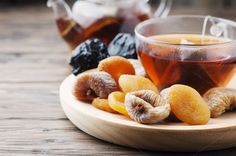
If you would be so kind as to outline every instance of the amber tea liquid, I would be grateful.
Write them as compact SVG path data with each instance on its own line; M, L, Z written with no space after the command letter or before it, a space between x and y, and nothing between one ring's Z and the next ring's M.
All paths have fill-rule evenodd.
M212 87L225 86L230 80L236 71L236 58L228 55L224 52L232 49L225 47L210 49L213 53L209 53L209 49L203 46L201 49L194 48L194 46L214 44L218 44L224 42L229 42L229 40L214 37L206 36L202 38L200 35L160 35L158 36L152 36L153 39L164 42L168 43L177 44L181 44L177 48L169 46L143 45L138 48L138 53L142 63L144 66L148 75L159 88L162 89L170 86L174 84L183 84L188 85L194 88L202 94ZM182 44L192 44L191 48L182 48L181 45Z
M60 33L63 39L66 41L72 51L77 45L89 38L97 38L101 39L104 43L109 44L118 33L121 32L129 33L133 34L134 32L134 27L140 22L150 18L149 15L145 14L138 14L128 18L124 17L104 17L95 21L90 25L86 27L83 27L77 23L72 19L67 17L63 17L59 18L56 22Z

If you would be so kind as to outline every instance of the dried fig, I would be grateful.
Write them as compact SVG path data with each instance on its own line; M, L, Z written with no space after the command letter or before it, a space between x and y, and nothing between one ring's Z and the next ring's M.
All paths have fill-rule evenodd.
M118 89L117 85L115 81L111 76L111 75L105 72L86 72L88 73L83 73L77 76L77 79L74 90L74 94L78 100L89 101L90 101L97 97L103 98L107 98L110 93L114 91L117 91Z
M204 99L208 105L209 108L211 112L211 117L214 118L219 116L225 112L225 111L230 110L236 109L236 89L232 89L217 87L218 88L213 88L208 91L204 94Z
M132 119L140 123L149 124L151 124L159 122L168 117L170 113L170 106L161 96L157 94L153 91L149 90L142 90L138 91L132 92L126 94L125 99L125 105L129 115Z

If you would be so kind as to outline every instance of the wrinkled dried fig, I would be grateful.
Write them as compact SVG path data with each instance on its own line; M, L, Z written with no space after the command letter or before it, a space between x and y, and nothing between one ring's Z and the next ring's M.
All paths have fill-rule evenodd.
M97 97L103 98L107 98L110 93L114 91L117 91L118 89L117 85L115 81L111 76L111 75L105 72L86 72L88 73L83 73L77 76L77 79L74 90L74 94L78 100L89 101L90 101Z
M151 124L159 122L168 117L170 113L170 106L161 96L157 94L153 91L149 90L142 90L138 91L132 92L126 94L125 99L125 105L129 115L132 119L140 123L149 124Z
M232 89L217 87L218 88L213 88L208 91L204 94L204 99L208 105L209 108L211 112L211 117L214 118L219 116L225 112L225 111L230 110L236 109L236 89Z

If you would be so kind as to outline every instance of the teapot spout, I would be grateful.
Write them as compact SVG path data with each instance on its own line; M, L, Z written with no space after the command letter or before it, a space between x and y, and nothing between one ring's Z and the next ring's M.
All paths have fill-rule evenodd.
M76 46L84 40L84 31L82 27L77 23L74 20L72 15L71 10L67 3L63 0L48 0L47 2L47 6L50 7L52 7L56 20L56 24L59 32L62 38L66 41L70 48L70 50L74 49Z
M67 3L63 0L48 0L47 2L47 6L50 7L52 7L54 14L55 18L57 19L63 17L72 17L71 9L70 8Z

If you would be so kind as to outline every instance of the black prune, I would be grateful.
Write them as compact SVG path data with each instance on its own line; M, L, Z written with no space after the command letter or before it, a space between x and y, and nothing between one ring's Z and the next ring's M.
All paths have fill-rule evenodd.
M126 58L130 58L137 59L137 55L135 47L135 41L134 37L130 34L126 33L119 33L112 41L109 45L108 47L108 51L111 56L122 56Z
M78 75L78 74L87 70L92 69L97 67L99 62L100 61L110 56L107 50L107 46L100 40L95 38L93 39L89 39L79 45L73 50L70 62L70 66L71 65L73 69L72 72L74 75Z

